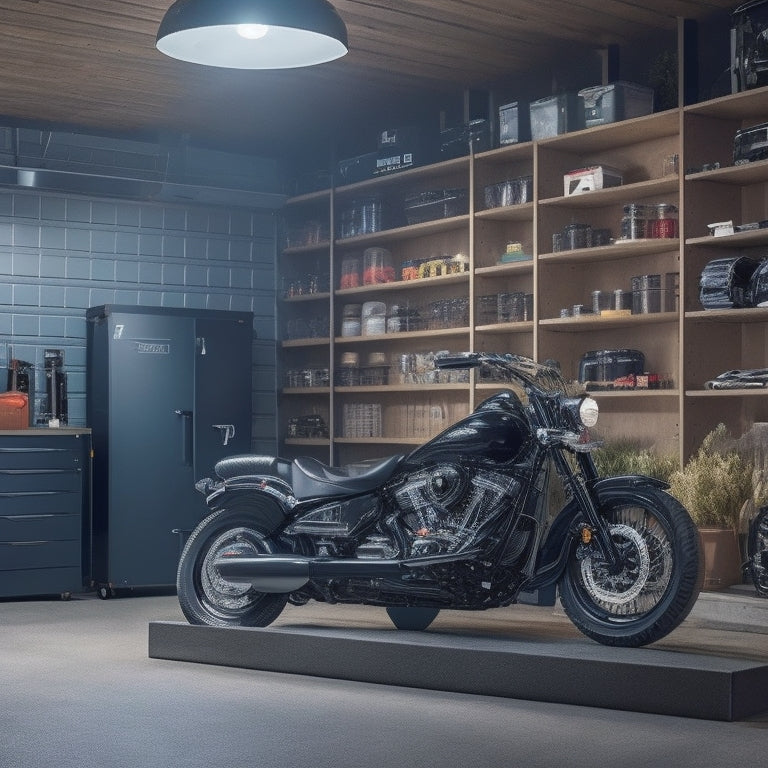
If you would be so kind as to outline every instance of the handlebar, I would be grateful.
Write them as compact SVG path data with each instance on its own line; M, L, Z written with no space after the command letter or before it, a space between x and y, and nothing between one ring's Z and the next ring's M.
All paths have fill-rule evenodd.
M461 353L445 355L435 359L435 366L440 369L459 369L476 368L485 365L498 369L515 378L525 385L530 386L540 391L565 391L566 385L555 362L538 363L530 358L521 355L474 352Z

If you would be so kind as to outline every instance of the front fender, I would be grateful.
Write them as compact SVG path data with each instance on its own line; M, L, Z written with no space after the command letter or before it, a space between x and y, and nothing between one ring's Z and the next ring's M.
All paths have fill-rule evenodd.
M538 562L535 575L525 586L525 590L532 590L557 582L566 564L570 546L574 536L574 525L584 521L582 511L573 498L561 510L550 527L538 557ZM664 490L669 487L668 483L646 475L624 475L599 478L591 483L591 491L601 502L625 495L629 492L642 496L643 489Z

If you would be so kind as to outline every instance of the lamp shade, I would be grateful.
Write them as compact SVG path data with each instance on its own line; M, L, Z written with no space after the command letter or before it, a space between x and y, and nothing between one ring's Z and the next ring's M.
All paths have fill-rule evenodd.
M203 65L241 69L280 69L315 65L341 57L349 51L345 24L331 4L325 0L176 0L164 16L157 33L156 46L163 53L171 57Z

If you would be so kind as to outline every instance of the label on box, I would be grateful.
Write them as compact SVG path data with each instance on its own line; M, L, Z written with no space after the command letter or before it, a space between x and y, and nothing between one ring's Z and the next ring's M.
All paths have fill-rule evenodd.
M395 154L388 157L379 157L376 161L376 166L374 170L374 175L380 175L413 167L414 164L413 153L409 153Z
M568 196L581 194L600 189L619 186L623 184L623 177L621 171L605 166L592 166L567 172L564 176L564 195Z

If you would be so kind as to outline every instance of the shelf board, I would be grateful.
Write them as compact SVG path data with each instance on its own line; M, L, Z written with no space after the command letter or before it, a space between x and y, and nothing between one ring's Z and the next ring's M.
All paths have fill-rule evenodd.
M286 445L307 446L315 446L328 447L330 444L330 438L287 438L283 441Z
M351 343L393 341L401 340L428 339L436 337L444 337L468 335L470 330L467 326L459 328L446 328L429 330L396 332L366 336L344 337L335 337L335 343L340 344Z
M529 333L533 331L534 325L533 321L517 321L511 322L475 326L475 332L491 335L495 335L517 333Z
M676 389L635 389L633 390L607 391L595 390L586 390L588 395L598 400L610 399L643 398L667 398L678 399L680 395L680 391Z
M372 285L366 285L350 288L336 289L334 293L338 296L358 296L362 294L373 294L404 289L426 288L463 283L469 281L469 272L452 274L434 277L420 278L413 280L398 280L388 283L383 283Z
M477 267L474 274L478 277L502 276L518 273L526 274L533 272L533 259L523 260L484 267Z
M685 112L695 114L727 119L748 119L752 117L765 119L765 116L768 112L768 87L759 88L735 94L731 94L717 98L698 104L690 105L684 108Z
M338 444L347 444L402 445L420 445L429 440L431 438L401 437L380 437L358 438L337 437L333 441Z
M404 384L370 385L340 386L334 387L334 392L339 394L350 393L391 393L406 392L443 391L463 391L468 392L470 387L469 383L424 383L422 384Z
M768 397L768 388L744 388L746 389L700 390L686 390L684 394L688 397L698 398L737 397Z
M336 247L343 248L361 246L373 243L391 242L404 239L430 235L436 233L466 228L469 221L469 214L464 214L457 216L440 219L389 229L382 230L378 232L335 240Z
M286 395L313 395L330 394L330 387L286 387L281 390L281 394Z
M318 338L296 339L283 340L281 344L283 348L298 348L303 347L326 346L330 345L330 340L329 336L324 338Z
M330 293L326 292L324 293L306 294L291 296L283 296L280 300L286 304L307 302L314 301L328 301L330 298Z
M500 147L476 154L474 157L475 163L495 165L529 159L532 160L533 156L533 141L529 141L505 145Z
M649 238L623 241L619 241L609 245L563 251L552 253L540 254L537 259L543 263L590 262L597 262L642 256L670 251L679 251L680 242L679 238Z
M704 310L690 311L685 313L685 319L697 321L721 323L765 323L768 319L768 307L751 307L749 308L740 308Z
M598 126L541 140L538 143L540 148L551 148L563 151L584 153L628 146L679 134L679 110L673 109L667 111Z
M329 202L331 191L330 187L325 189L319 190L290 197L286 201L286 206L296 206L310 203Z
M502 206L481 210L475 212L475 218L479 220L521 221L533 220L533 212L534 206L533 201L516 205Z
M716 236L709 235L693 238L686 238L685 245L696 245L708 247L746 247L763 245L768 244L768 228L763 228L739 232L730 235Z
M618 317L603 317L589 314L576 317L543 319L539 321L539 326L552 331L572 332L591 331L602 329L628 327L639 325L659 324L675 322L679 320L678 312L658 312L660 313L637 314Z
M619 203L629 203L638 198L646 198L654 195L677 194L679 190L679 178L676 174L665 177L596 190L576 195L547 198L539 201L539 206L549 208L597 208Z
M416 181L424 181L453 173L467 173L469 166L469 155L423 166L407 169L364 180L336 188L336 196L345 197L351 195L358 195L370 189L380 190L386 186L395 186L403 184L412 184Z
M744 185L764 182L768 182L768 160L760 160L746 164L723 167L717 169L688 174L685 177L686 181L704 181L730 185Z
M324 251L328 251L330 247L330 240L327 241L299 246L286 247L280 252L284 256L290 256L308 254Z

